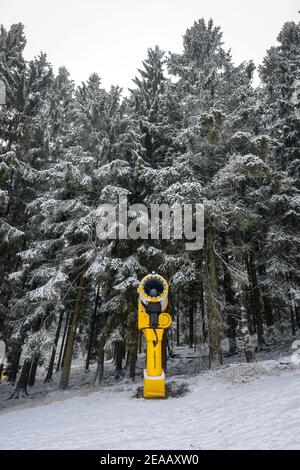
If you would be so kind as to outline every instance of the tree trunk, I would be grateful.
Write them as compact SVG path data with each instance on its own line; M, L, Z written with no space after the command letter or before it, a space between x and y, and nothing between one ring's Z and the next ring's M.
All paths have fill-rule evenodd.
M240 296L241 319L240 322L241 323L240 328L241 333L244 345L244 349L246 360L248 363L257 361L256 360L255 353L252 345L251 342L250 334L248 326L248 320L245 306L244 305L244 297L245 295L243 291L243 287L241 287Z
M206 317L207 319L206 310L206 301L204 285L204 280L202 280L200 291L201 312L201 331L200 335L202 336L202 343L206 343L207 341L207 327L206 322L207 324ZM203 263L203 272L205 272L205 263Z
M90 360L93 343L95 327L97 314L99 298L100 296L100 285L99 283L97 290L95 301L94 309L92 317L90 332L89 339L88 349L85 367L85 370L88 371L89 369Z
M179 305L177 302L176 317L176 343L177 347L180 346L180 324L179 309Z
M134 349L129 350L129 376L133 382L135 380L136 372L137 351L137 348L132 348Z
M228 331L227 332L229 344L229 355L233 355L236 354L236 332L237 322L235 316L235 314L232 310L227 316Z
M62 340L60 350L59 357L56 368L56 372L58 372L60 368L62 363L62 359L63 353L65 349L65 340L67 332L69 327L69 322L70 314L68 311L65 323L65 325Z
M142 352L142 342L143 334L141 330L139 330L138 335L138 345L139 343L138 350L138 351L139 356Z
M224 261L223 265L224 281L224 290L225 300L227 308L227 333L229 344L229 355L234 355L236 352L236 329L237 325L235 307L236 307L235 296L234 291L232 285L232 280L230 272L228 267L229 265L229 260L227 250L226 234L223 231L221 235L222 251L222 256Z
M256 270L256 266L253 252L251 252L248 258L248 265L250 280L250 287L252 292L253 306L253 311L256 322L257 329L258 349L262 350L265 346L265 342L263 326L263 321L261 312L260 295L258 286Z
M8 398L19 398L20 394L22 396L23 392L26 396L28 395L27 388L28 381L30 370L31 364L31 360L29 359L25 359L20 376L15 389L11 396Z
M163 334L162 343L162 367L165 373L166 371L167 373L167 333L168 335L167 330L164 330Z
M296 319L298 328L300 328L300 306L297 305L295 308Z
M38 367L39 355L35 355L31 362L30 371L28 379L28 385L32 387L35 383L37 368Z
M60 387L63 391L68 388L71 367L74 345L76 334L80 313L81 303L84 291L85 279L83 274L81 274L80 279L79 286L77 290L77 295L75 307L71 322L70 333L67 339L66 350L65 358L63 367L60 382Z
M125 369L128 369L129 361L130 354L130 350L129 346L126 352L125 350ZM126 351L126 346L125 349Z
M65 342L64 347L61 364L61 368L63 368L66 355L67 347L67 346L69 342L71 327L73 319L74 314L74 310L73 312L70 312L69 319L67 327Z
M238 279L238 286L241 316L240 314L240 331L242 336L244 347L245 356L248 363L256 361L254 348L251 343L251 339L249 330L247 314L246 307L246 288L245 281L241 275ZM239 228L237 228L236 233L236 258L238 266L240 271L243 272L243 257L242 252L241 237Z
M273 326L274 322L273 316L272 305L271 301L268 296L269 295L263 295L263 300L264 312L264 316L266 323L267 327Z
M11 351L8 351L7 356L8 365L6 369L8 377L8 381L13 384L14 384L17 378L18 373L21 354L21 345L19 344L13 344L12 347Z
M95 378L95 385L100 385L101 381L102 382L104 371L104 365L105 353L104 348L105 344L105 340L101 335L99 342L98 360L96 373Z
M263 285L261 289L262 293L262 298L264 310L264 317L267 327L272 326L273 326L274 322L272 308L272 304L266 287L264 286ZM266 277L266 270L265 265L261 264L258 268L258 272L260 276L265 277Z
M53 346L51 355L49 363L46 377L44 381L46 383L51 382L52 380L53 371L57 346L58 344L63 318L63 311L61 311L59 317L59 319Z
M223 358L221 346L222 328L222 322L217 296L218 283L217 282L217 276L216 263L214 249L214 234L212 225L209 224L207 229L206 252L206 261L207 279L206 286L207 294L208 326L209 354L209 367L213 369L223 364Z
M137 327L137 323L136 320L132 326L133 327L132 334L132 340L130 345L129 346L129 354L128 359L129 371L129 375L130 379L134 381L135 380L136 372L137 351L138 349L138 338L139 332Z
M296 313L294 310L294 301L291 294L289 296L289 308L290 312L291 326L292 336L295 336L296 334ZM291 279L289 275L287 273L286 278L286 279L289 285L291 285Z
M247 256L242 257L247 268L248 277L249 283L249 287L245 284L244 286L246 299L246 304L245 304L247 315L248 320L248 324L250 335L252 335L256 334L257 330L256 320L254 314L254 305L253 294L251 286L251 278L248 264L249 265Z
M189 348L193 348L194 340L194 303L191 297L189 299L190 304L189 305L189 311L188 309L189 315Z
M295 319L294 310L291 304L289 307L290 311L291 325L292 336L296 336L296 326Z
M125 350L124 343L122 342L117 342L115 346L115 366L116 378L119 378L122 372L123 366L124 348Z
M284 324L282 315L281 308L277 307L279 306L277 304L274 308L275 312L275 318L274 316L276 323L277 321L279 325L279 329L282 336L284 332Z

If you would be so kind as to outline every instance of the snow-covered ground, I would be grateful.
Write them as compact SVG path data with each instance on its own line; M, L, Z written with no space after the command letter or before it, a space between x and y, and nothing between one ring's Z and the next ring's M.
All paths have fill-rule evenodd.
M214 372L205 371L197 375L173 375L172 380L179 384L186 381L190 391L182 397L163 400L148 400L133 398L138 384L132 384L125 380L118 384L105 386L92 393L90 389L83 392L78 390L77 396L69 392L60 393L46 403L30 403L22 407L6 409L0 415L0 449L184 449L300 449L300 369L290 364L284 364L279 360L271 360L250 364L233 364Z

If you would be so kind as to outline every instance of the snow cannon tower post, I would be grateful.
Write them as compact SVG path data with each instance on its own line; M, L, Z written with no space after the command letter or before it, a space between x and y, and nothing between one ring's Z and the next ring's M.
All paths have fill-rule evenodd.
M143 331L146 340L147 350L146 369L144 369L144 398L165 397L165 376L162 365L162 342L164 330L170 327L172 320L170 314L166 312L168 304L168 294L169 286L165 279L159 275L155 274L151 274L144 277L140 283L138 289L139 298L138 299L138 328Z

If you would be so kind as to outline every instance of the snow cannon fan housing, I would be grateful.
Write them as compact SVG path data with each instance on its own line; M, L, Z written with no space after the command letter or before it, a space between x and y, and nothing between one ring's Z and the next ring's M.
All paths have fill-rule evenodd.
M171 318L169 314L161 315L166 309L168 305L168 299L169 287L167 281L161 276L157 274L150 274L143 278L138 289L139 297L139 301L141 304L142 315L139 315L139 328L141 329L146 327L155 328L168 328L171 324Z

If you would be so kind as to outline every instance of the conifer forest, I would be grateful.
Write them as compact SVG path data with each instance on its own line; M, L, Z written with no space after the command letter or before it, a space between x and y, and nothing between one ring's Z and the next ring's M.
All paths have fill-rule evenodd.
M205 369L217 370L240 353L239 361L254 364L260 351L271 351L284 338L295 339L300 331L299 254L300 82L300 23L286 22L278 33L277 43L266 51L261 65L256 68L252 60L236 64L223 44L221 28L211 20L198 19L184 33L181 53L165 52L158 46L150 47L127 92L116 85L106 90L96 72L77 85L63 65L55 72L44 51L31 60L25 60L26 27L20 22L0 29L0 79L5 86L6 102L0 106L0 339L6 348L6 362L0 366L10 386L8 399L30 395L39 374L45 384L51 384L56 376L58 390L69 389L75 360L88 372L93 365L93 385L102 387L108 360L113 364L113 380L137 380L137 359L146 346L137 325L137 287L142 277L152 272L162 275L170 284L169 311L174 322L163 340L163 357L166 364L175 356L175 347L185 345L198 356L207 351ZM117 205L121 195L126 195L130 204L203 204L205 212L205 243L201 250L185 250L185 239L99 239L96 229L99 204Z

